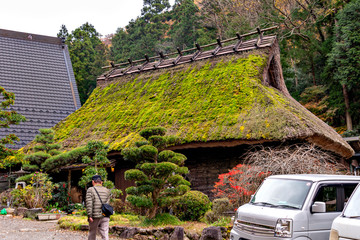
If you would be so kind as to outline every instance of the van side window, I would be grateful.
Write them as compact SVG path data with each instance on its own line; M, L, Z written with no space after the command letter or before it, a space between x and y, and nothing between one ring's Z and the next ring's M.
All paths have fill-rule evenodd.
M326 212L334 212L339 211L336 206L337 196L337 187L335 186L321 186L314 200L314 201L318 201L325 202L326 206Z
M344 206L347 203L352 193L353 192L357 185L355 184L344 184L344 189L345 197L344 202L345 200Z
M356 184L351 183L347 183L345 184L324 185L319 188L319 189L313 202L318 201L325 202L326 206L326 212L341 212L343 209L346 203L350 197L353 191L356 187Z

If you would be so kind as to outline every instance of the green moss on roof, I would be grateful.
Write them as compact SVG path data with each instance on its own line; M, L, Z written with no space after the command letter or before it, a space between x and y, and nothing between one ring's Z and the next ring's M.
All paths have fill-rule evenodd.
M264 139L271 140L281 140L285 138L294 138L303 134L307 131L307 125L303 118L304 114L286 97L274 88L264 86L261 82L264 69L268 59L267 55L261 52L252 52L252 54L236 55L218 58L214 61L201 61L172 68L144 73L134 76L121 78L105 87L99 87L95 89L86 104L55 127L57 140L68 147L85 145L87 141L94 139L100 140L110 143L110 150L119 150L130 145L139 138L138 132L146 127L159 126L165 127L170 135L175 135L181 138L183 143L249 139L254 140Z

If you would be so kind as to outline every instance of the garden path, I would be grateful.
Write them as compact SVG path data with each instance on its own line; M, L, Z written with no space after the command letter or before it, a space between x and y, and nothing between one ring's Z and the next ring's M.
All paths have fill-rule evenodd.
M88 232L86 231L82 232L78 231L72 231L59 229L57 221L42 221L28 220L17 217L0 216L0 239L3 240L86 240Z

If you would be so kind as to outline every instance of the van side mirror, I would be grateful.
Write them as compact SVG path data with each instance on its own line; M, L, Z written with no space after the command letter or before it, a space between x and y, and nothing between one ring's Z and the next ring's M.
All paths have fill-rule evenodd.
M326 203L324 202L316 201L312 206L312 213L325 213L326 211Z

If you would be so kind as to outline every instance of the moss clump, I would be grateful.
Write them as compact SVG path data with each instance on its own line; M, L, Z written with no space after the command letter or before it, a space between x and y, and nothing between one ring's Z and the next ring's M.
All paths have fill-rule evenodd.
M277 90L266 86L261 83L263 70L267 62L267 55L259 51L252 54L220 57L213 61L200 61L189 65L157 71L151 71L138 75L122 78L107 86L96 88L84 106L60 123L55 127L57 141L68 147L76 147L94 139L110 143L110 150L120 150L131 145L140 140L139 131L148 127L163 127L168 129L168 135L175 135L182 139L182 143L193 142L222 141L232 139L267 139L276 140L298 136L300 131L306 131L306 123L301 119L304 114L292 103Z

